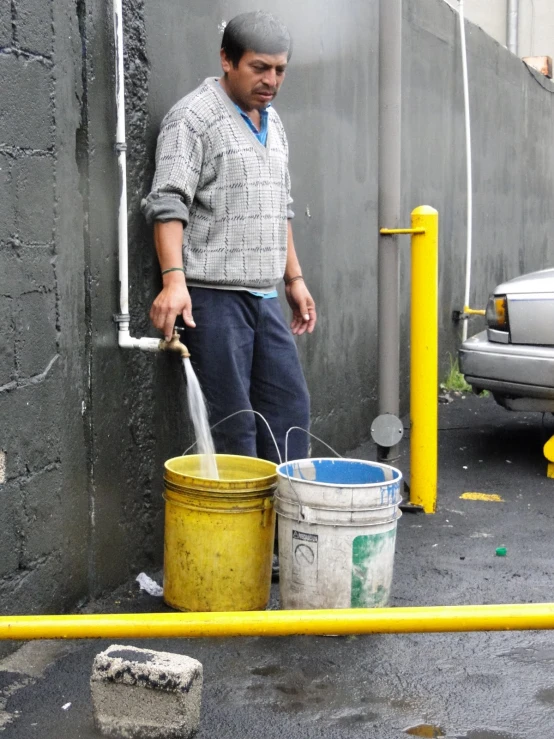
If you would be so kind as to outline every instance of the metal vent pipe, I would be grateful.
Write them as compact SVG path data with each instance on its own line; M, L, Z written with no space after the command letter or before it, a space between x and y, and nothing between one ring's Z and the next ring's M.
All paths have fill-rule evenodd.
M518 38L519 16L519 0L508 0L507 13L507 47L513 54L518 55Z
M379 41L379 144L378 167L378 218L380 227L395 228L399 226L401 202L400 184L401 180L401 86L402 80L401 57L402 35L402 0L380 0ZM381 236L379 238L378 261L378 413L399 416L400 360L399 262L398 236ZM383 461L391 461L398 457L397 446L386 449L379 448L379 458Z

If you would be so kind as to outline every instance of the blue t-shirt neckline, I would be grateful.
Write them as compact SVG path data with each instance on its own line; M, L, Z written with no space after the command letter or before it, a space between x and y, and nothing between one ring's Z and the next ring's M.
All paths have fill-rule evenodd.
M239 105L232 101L241 116L250 130L264 147L266 146L268 133L268 108L271 107L271 103L265 108L259 111L260 115L260 129L258 130L248 115Z

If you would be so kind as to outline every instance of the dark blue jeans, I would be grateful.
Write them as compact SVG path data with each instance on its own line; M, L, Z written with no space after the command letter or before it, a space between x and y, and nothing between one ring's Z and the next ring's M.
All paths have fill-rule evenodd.
M292 425L309 429L309 396L294 340L277 298L262 299L244 291L211 289L191 287L192 311L197 328L185 330L183 340L190 350L192 363L207 401L210 426L238 410L251 409L258 411L266 418L275 436L284 461L286 432ZM278 462L277 452L263 421L253 414L244 413L225 421L213 431L216 452L256 457ZM288 459L299 459L308 457L308 435L294 430L289 436Z

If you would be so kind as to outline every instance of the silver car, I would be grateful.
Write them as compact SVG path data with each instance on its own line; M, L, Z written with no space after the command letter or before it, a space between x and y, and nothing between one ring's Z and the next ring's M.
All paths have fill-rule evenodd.
M475 391L489 390L499 404L511 410L526 411L554 411L554 269L547 269L510 280L497 286L487 305L486 313L487 329L463 342L459 351L460 370Z

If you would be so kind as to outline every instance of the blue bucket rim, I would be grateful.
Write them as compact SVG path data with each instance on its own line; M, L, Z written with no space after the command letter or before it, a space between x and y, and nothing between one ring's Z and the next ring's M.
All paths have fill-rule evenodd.
M277 466L276 471L278 477L288 481L322 487L328 487L336 489L337 487L358 488L372 488L381 487L384 485L400 483L404 477L399 469L386 464L353 458L337 457L320 457L318 458L311 458L297 459L282 463ZM320 462L318 461L345 462L353 462L371 466L375 466L392 470L398 474L396 478L379 482L369 483L347 483L343 484L319 482L315 480L308 480L290 476L281 470L290 464L306 462Z

